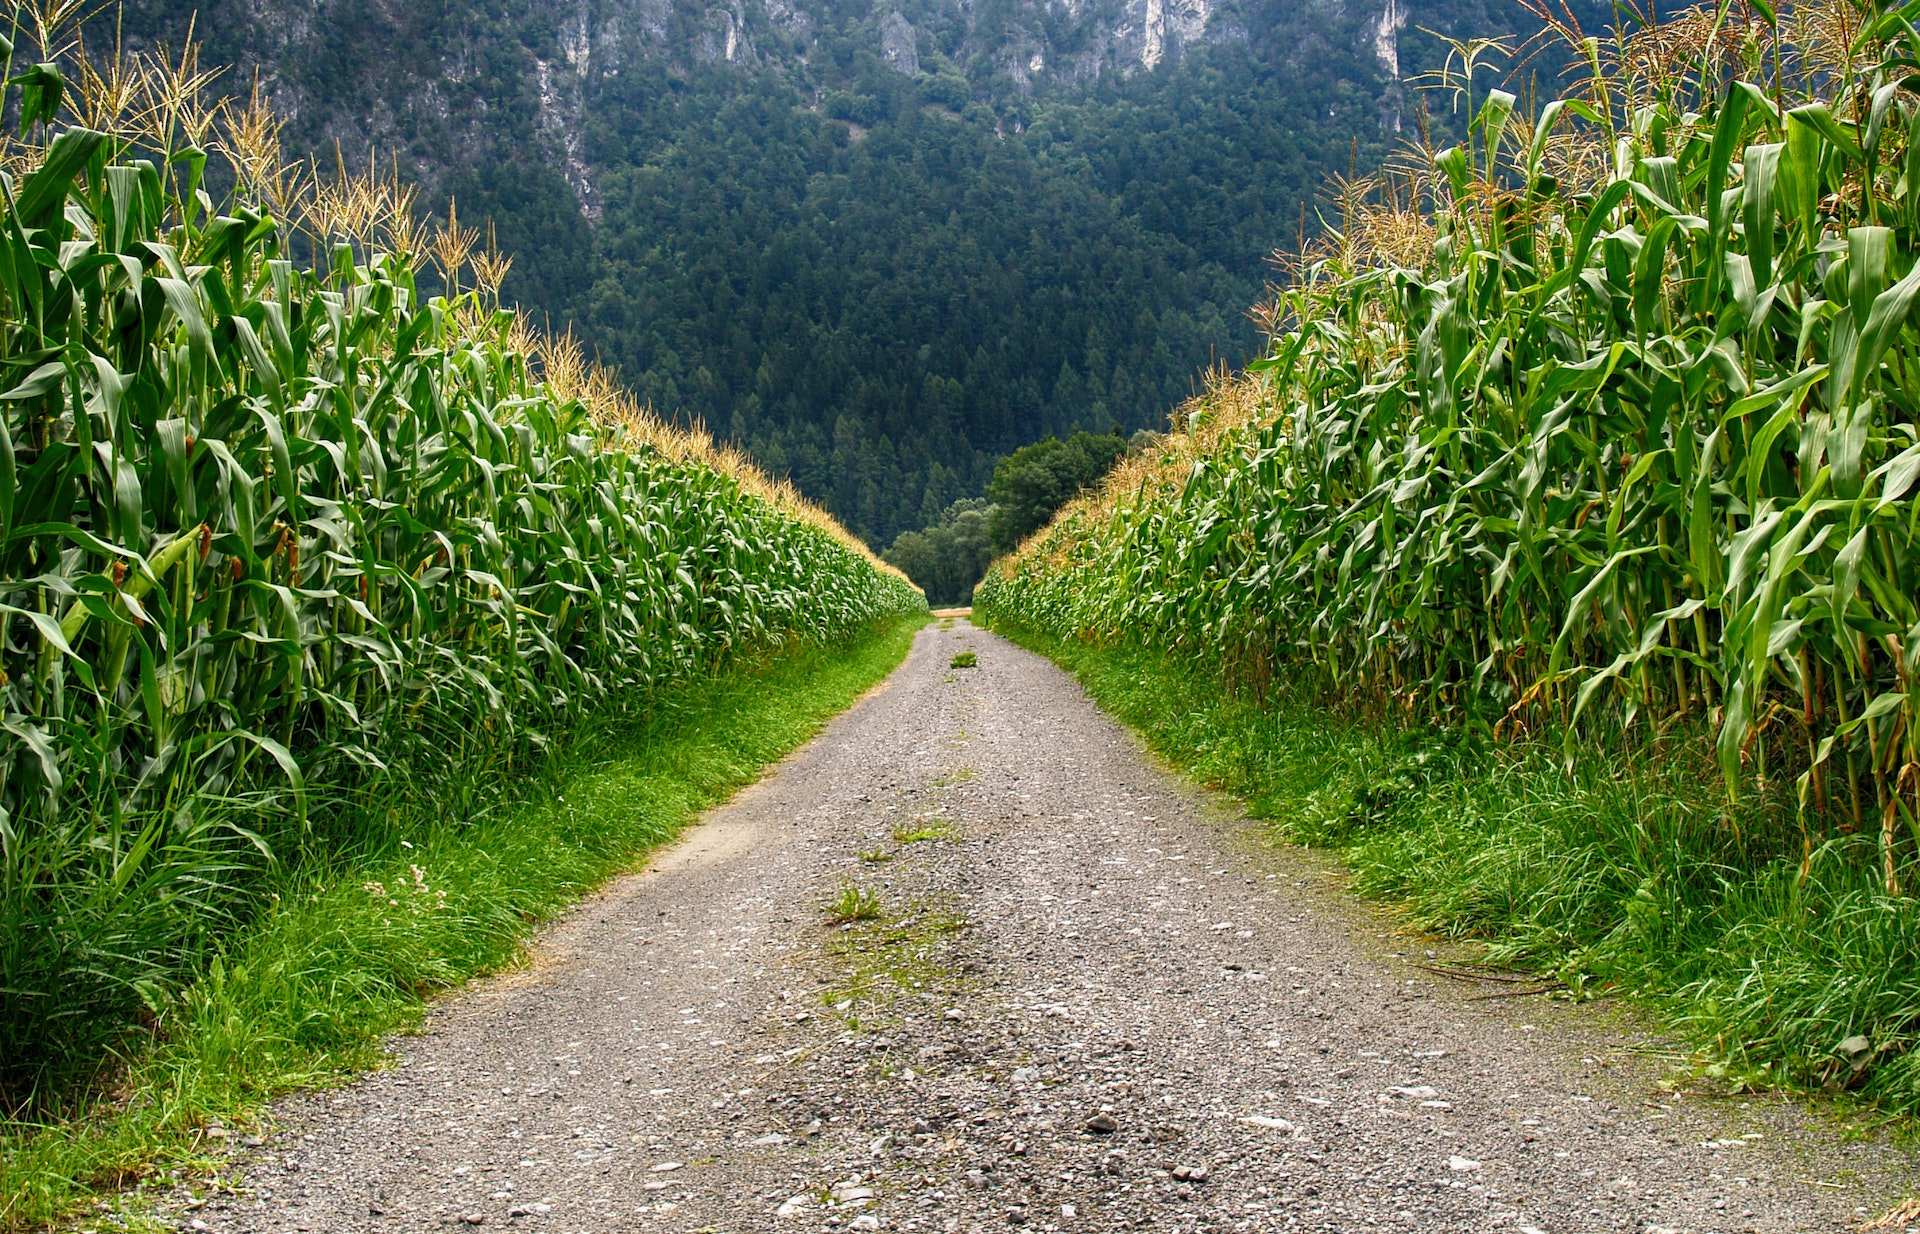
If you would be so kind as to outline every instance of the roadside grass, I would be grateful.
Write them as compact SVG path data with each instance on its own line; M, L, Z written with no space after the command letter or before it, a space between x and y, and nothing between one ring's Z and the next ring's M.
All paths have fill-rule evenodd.
M1706 734L1681 728L1658 740L1620 734L1581 752L1569 773L1556 738L1496 745L1452 732L1349 712L1278 690L1262 702L1240 695L1155 650L1081 643L997 627L1000 633L1073 671L1102 707L1143 734L1153 749L1203 782L1239 794L1281 839L1330 849L1351 869L1357 891L1397 902L1415 929L1481 943L1488 961L1554 976L1574 995L1616 994L1650 1008L1692 1045L1694 1075L1734 1091L1767 1085L1846 1093L1878 1107L1864 1118L1912 1120L1920 1105L1920 903L1879 888L1872 835L1800 831L1790 783L1748 798L1729 814Z
M528 933L649 852L808 738L901 663L924 617L909 617L833 645L803 645L747 663L651 699L640 719L602 714L584 721L518 783L500 788L512 805L482 811L477 822L404 820L392 832L414 838L334 864L289 872L270 894L272 906L207 962L201 980L156 1006L150 1044L129 1060L112 1092L55 1121L0 1123L0 1230L37 1229L75 1212L103 1188L173 1170L194 1171L203 1127L254 1125L270 1099L288 1091L340 1084L383 1061L385 1036L417 1026L429 997L514 962Z

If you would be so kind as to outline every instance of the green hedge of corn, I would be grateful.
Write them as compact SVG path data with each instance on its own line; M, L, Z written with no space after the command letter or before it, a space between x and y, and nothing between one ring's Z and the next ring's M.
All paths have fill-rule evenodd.
M1467 141L1342 188L1343 223L1272 305L1268 355L1191 407L1187 425L992 570L975 599L989 618L1065 637L1142 640L1260 685L1278 677L1321 693L1505 737L1555 730L1577 745L1707 728L1730 795L1751 800L1762 785L1792 784L1800 803L1791 856L1804 878L1837 853L1870 870L1902 959L1889 979L1905 991L1877 1010L1861 990L1797 1010L1830 1027L1855 1017L1874 1044L1910 1040L1918 939L1911 903L1920 830L1920 500L1920 262L1920 4L1887 13L1833 0L1774 17L1757 2L1751 20L1708 9L1608 40L1570 34L1578 85L1529 114L1511 93L1469 86L1485 45L1462 46L1446 83L1473 118Z
M401 803L439 802L453 820L482 807L472 766L509 770L585 709L634 701L740 653L796 639L833 640L925 601L820 515L709 446L646 419L570 347L533 336L482 287L459 290L469 263L495 288L505 265L451 220L435 241L440 295L422 291L419 232L406 191L372 176L315 183L280 165L270 117L195 112L191 75L157 61L114 76L84 68L77 92L53 59L18 74L6 97L23 119L0 189L0 955L0 1105L19 1105L72 1065L84 1065L258 899L255 876L269 862L324 861L372 843ZM218 206L207 185L216 173L237 187ZM63 99L96 127L63 126Z

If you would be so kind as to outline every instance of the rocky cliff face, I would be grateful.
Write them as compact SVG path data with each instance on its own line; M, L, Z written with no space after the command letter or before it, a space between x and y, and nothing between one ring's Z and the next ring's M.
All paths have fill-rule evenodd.
M1203 43L1267 43L1276 73L1329 53L1362 67L1389 133L1400 125L1400 37L1410 18L1407 0L978 0L210 0L162 0L125 17L127 42L134 47L181 43L191 20L206 62L233 64L226 85L240 92L257 79L287 122L290 147L361 159L371 150L397 157L430 193L460 168L531 150L565 179L586 219L598 214L596 182L605 162L594 134L605 99L670 84L676 74L715 68L778 74L791 82L804 102L864 127L856 82L865 65L920 82L934 103L954 109L976 104L1007 109L1009 126L1021 126L1020 103L1163 68Z

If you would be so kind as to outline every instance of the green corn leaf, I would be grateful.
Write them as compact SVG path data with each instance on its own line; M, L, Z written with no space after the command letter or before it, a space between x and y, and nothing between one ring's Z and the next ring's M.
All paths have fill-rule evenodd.
M1499 89L1493 89L1488 91L1476 120L1476 126L1482 130L1487 174L1490 180L1493 175L1504 131L1512 114L1516 99L1513 94Z
M1873 698L1861 714L1838 728L1835 733L1836 738L1843 738L1902 707L1909 697L1905 691L1891 691L1882 693Z
M1693 222L1695 218L1674 204L1685 200L1680 185L1677 161L1670 156L1642 159L1637 177L1631 186L1635 195L1658 215L1677 221ZM1699 220L1697 225L1705 227L1704 220Z
M286 777L293 790L297 807L299 824L304 828L307 822L307 784L298 762L284 745L275 739L246 730L235 730L233 737L249 742L267 754L275 763Z
M6 415L0 414L0 545L10 540L14 516L17 479L16 457Z
M30 229L44 227L50 218L61 213L74 180L86 166L104 139L104 134L84 128L73 128L62 132L49 147L39 168L28 178L13 207L12 213L22 227Z
M1855 345L1855 356L1852 366L1852 393L1856 399L1864 393L1864 383L1875 377L1882 360L1898 334L1907 324L1913 312L1916 294L1920 294L1920 265L1916 265L1903 279L1874 296ZM1873 232L1887 234L1887 229L1875 228Z
M1733 156L1744 134L1744 119L1749 97L1744 91L1729 90L1721 101L1715 123L1708 159L1705 198L1709 250L1706 263L1708 278L1702 282L1700 307L1713 303L1718 294L1716 279L1724 264L1728 221L1725 214L1727 187Z
M12 734L20 740L34 756L45 786L45 796L49 803L57 800L64 782L58 753L45 730L24 717L7 715L0 718L0 729Z
M49 62L33 64L24 72L7 80L6 86L19 88L21 92L19 134L24 139L36 124L51 125L56 118L65 92L65 81L59 65Z
M209 360L214 359L214 349L211 335L198 298L192 286L179 277L163 277L158 280L167 304L181 325L191 345Z
M178 509L178 518L183 523L197 520L197 493L190 477L188 450L188 426L183 419L173 418L159 421L154 428Z
M1773 285L1774 199L1781 155L1785 147L1784 142L1747 146L1744 161L1744 193L1747 254L1755 283L1762 289Z
M64 381L67 373L64 361L55 360L40 365L17 385L0 395L0 401L19 402L41 397L59 388Z
M1875 503L1873 514L1877 515L1908 495L1913 490L1916 479L1920 479L1920 443L1901 452L1875 471L1874 477L1885 476L1881 494Z
M1836 556L1832 570L1832 579L1829 596L1830 618L1833 630L1837 633L1845 629L1847 612L1858 590L1861 564L1864 556L1868 527L1862 527L1856 530Z
M1434 157L1434 166L1446 175L1456 203L1468 198L1471 172L1466 149L1456 146L1442 151Z
M1810 103L1791 109L1788 114L1790 119L1798 121L1841 149L1851 159L1863 159L1864 153L1857 138L1857 131L1852 124L1836 120L1824 103Z

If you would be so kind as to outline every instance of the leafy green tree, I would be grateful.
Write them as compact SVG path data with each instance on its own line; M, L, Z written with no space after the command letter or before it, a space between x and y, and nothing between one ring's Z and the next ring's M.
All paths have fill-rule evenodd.
M989 503L980 498L958 500L946 508L934 522L919 531L906 531L897 536L884 558L909 576L926 594L930 603L939 606L970 604L972 592L995 554L988 535Z
M1099 481L1128 449L1128 440L1118 432L1098 435L1078 430L1065 443L1051 436L1013 452L997 465L987 490L993 509L989 521L989 536L996 551L1009 551L1081 491Z

